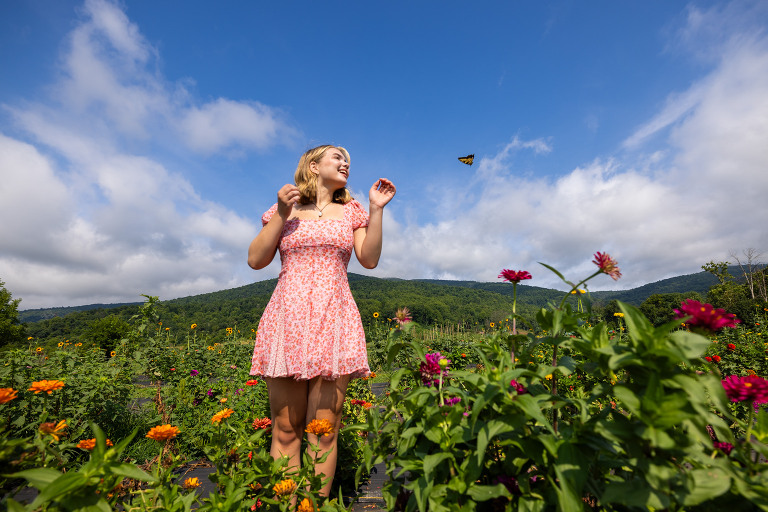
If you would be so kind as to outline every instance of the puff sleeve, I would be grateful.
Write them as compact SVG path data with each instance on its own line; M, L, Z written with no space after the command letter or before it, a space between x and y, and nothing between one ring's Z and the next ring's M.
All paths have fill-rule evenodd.
M352 200L344 206L351 223L353 230L362 227L367 227L369 223L369 214L358 201Z
M276 203L271 207L263 214L261 219L262 221L262 225L265 226L276 212L277 210L277 203Z

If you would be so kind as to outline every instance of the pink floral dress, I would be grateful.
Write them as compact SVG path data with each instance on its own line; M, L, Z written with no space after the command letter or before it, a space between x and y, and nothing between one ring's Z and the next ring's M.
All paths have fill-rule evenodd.
M319 376L329 380L348 374L355 378L369 375L365 336L359 312L350 290L347 275L347 267L354 248L352 231L368 225L368 214L358 202L354 200L344 205L343 219L290 219L285 223L279 243L281 269L275 290L261 318L256 338L250 374L268 377L292 377L296 379L309 379ZM262 217L262 223L266 225L278 208L276 203Z

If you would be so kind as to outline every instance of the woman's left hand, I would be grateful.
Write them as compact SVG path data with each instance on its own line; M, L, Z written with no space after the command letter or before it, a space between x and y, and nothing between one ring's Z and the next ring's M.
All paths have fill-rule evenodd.
M381 178L374 183L369 192L369 205L383 208L394 196L396 192L396 189L394 185L389 179Z

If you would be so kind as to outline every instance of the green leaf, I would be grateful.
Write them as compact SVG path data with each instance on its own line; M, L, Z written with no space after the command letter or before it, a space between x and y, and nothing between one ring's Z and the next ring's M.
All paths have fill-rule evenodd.
M690 471L686 473L689 491L684 498L683 504L687 506L697 505L706 501L711 500L729 491L731 487L731 479L726 472L718 468L710 468L706 469L698 469Z
M616 503L625 505L632 508L640 508L648 510L668 508L669 500L666 496L658 493L648 486L647 483L640 479L635 479L628 481L612 482L607 485L600 499L602 507Z
M432 471L443 461L447 459L453 459L453 453L442 452L440 453L430 454L424 457L423 466L424 475L429 480L432 476Z
M477 449L476 453L477 457L478 465L482 465L485 456L486 449L491 439L499 435L512 430L513 428L507 422L500 419L495 419L483 425L477 435Z
M9 475L10 477L23 478L27 480L31 486L36 488L39 490L53 482L63 474L61 472L50 468L38 468L34 469L26 470Z
M156 477L144 471L135 465L127 463L120 463L116 464L111 464L105 468L109 472L116 475L120 475L140 481L147 482L157 482L158 480Z
M508 492L505 486L501 484L491 485L475 485L470 486L467 492L468 496L475 501L481 502L502 496L508 495Z
M60 498L66 495L72 491L80 487L86 486L88 482L88 478L84 474L73 472L61 474L58 478L42 489L40 493L30 506L33 510L54 498Z

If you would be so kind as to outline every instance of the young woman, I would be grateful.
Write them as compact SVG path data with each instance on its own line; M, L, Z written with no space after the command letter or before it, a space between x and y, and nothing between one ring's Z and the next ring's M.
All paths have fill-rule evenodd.
M369 214L349 193L346 186L349 175L349 155L345 148L327 145L308 150L300 159L295 175L295 185L286 184L278 191L277 202L262 217L263 228L249 246L248 265L255 269L266 267L280 250L281 266L278 283L259 323L250 374L264 376L268 387L273 427L271 453L272 457L289 456L291 466L299 466L301 442L307 423L314 419L327 419L335 429L331 436L308 436L311 444L319 443L321 454L332 450L325 462L317 465L316 471L330 478L321 493L329 496L337 459L337 438L346 389L350 379L369 375L365 337L359 312L350 291L347 276L347 266L353 251L364 268L376 268L381 253L383 209L395 195L395 186L387 179L378 179L369 190Z

